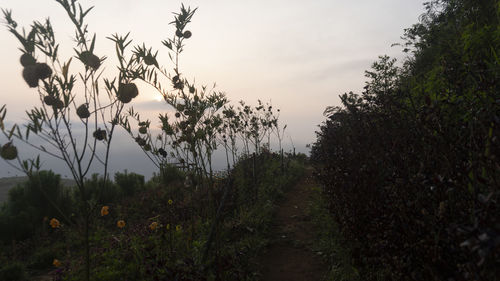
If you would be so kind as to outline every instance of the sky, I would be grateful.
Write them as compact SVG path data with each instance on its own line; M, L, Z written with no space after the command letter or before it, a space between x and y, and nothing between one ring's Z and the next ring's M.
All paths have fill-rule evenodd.
M129 33L134 45L145 44L159 50L159 63L169 67L166 47L161 46L161 41L172 36L173 28L169 23L182 4L198 9L188 28L194 34L187 42L180 63L182 71L190 80L195 79L200 85L217 85L217 90L224 92L233 103L243 100L248 104L256 104L258 98L281 109L280 122L287 125L287 138L284 149L291 149L292 145L300 152L308 152L306 145L314 142L318 125L325 120L323 112L327 106L339 105L339 95L351 91L360 93L365 83L364 73L379 56L385 54L402 59L401 47L390 47L394 43L399 43L405 29L417 22L419 15L423 13L423 0L317 0L313 1L293 0L256 0L252 1L230 0L181 1L161 0L132 1L128 0L80 0L82 7L95 6L87 18L89 31L97 33L96 54L108 56L105 74L116 73L113 42L105 38L116 33L122 35ZM0 53L0 82L2 86L0 93L0 106L6 103L8 110L7 121L21 123L26 120L24 111L38 104L36 90L29 88L22 78L21 73L19 42L7 31L2 18ZM72 56L74 30L62 7L53 0L0 0L0 8L13 10L13 19L21 26L29 27L33 20L41 21L50 16L61 50L61 55L67 59ZM111 172L127 169L149 176L157 170L132 140L123 133L119 131L116 146L112 149ZM166 108L153 90L141 88L140 95L134 102L134 107L155 124L157 115ZM48 157L42 157L44 168L54 170L64 176L69 174L60 162ZM0 160L0 178L20 174ZM6 139L0 136L0 144L5 143Z

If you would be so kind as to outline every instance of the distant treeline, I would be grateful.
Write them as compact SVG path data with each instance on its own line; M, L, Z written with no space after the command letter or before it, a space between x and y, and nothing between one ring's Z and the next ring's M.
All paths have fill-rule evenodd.
M420 18L420 22L405 30L402 46L407 57L399 67L396 61L386 56L381 57L366 74L368 80L362 94L347 93L341 96L342 106L326 108L327 121L322 124L312 151L319 178L324 185L324 194L328 199L330 209L350 247L354 265L360 269L361 280L497 280L500 275L500 199L500 91L500 2L496 0L475 1L469 0L438 0L425 3L426 11Z
M33 175L32 179L27 178L24 182L17 185L9 190L7 200L0 207L0 243L4 242L8 243L13 240L19 241L31 237L48 226L47 220L54 217L59 217L61 212L69 214L68 218L75 217L70 215L77 213L79 194L77 189L67 185L68 180L62 180L60 176L50 171L40 171ZM144 189L145 183L144 176L133 173L115 173L114 181L109 180L105 187L101 189L104 179L95 174L85 182L87 189L89 198L101 204L116 202L124 197L133 195L136 191ZM48 201L48 197L52 202Z

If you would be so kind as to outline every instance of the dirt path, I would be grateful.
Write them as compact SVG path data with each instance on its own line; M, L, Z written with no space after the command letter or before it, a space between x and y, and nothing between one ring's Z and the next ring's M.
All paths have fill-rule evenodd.
M315 184L311 175L311 171L308 171L301 181L285 194L285 198L280 205L276 215L274 229L272 234L273 240L268 248L268 250L262 260L263 268L263 281L296 281L300 280L315 281L321 281L327 269L320 257L311 250L311 245L314 240L313 226L307 214L308 207L311 199L312 189Z

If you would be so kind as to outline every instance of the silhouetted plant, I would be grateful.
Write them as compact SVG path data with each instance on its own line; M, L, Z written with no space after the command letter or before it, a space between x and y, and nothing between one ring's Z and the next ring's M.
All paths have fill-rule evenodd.
M13 20L11 11L3 10L8 29L21 43L23 53L20 60L23 67L23 77L30 88L36 88L41 105L26 112L29 122L25 125L26 131L22 133L19 126L15 125L10 129L5 128L3 121L6 113L5 105L0 110L0 128L9 142L2 147L2 157L13 167L24 172L31 178L40 167L39 159L21 160L13 141L15 139L29 146L64 162L72 174L80 193L80 216L84 228L86 249L86 280L90 279L89 242L88 242L91 214L96 204L89 199L85 183L85 178L96 161L102 164L104 173L104 182L106 182L108 170L109 154L113 133L125 104L137 95L137 87L122 75L111 81L101 78L102 72L101 65L107 57L100 57L95 54L96 35L90 36L85 18L92 8L84 9L74 0L56 0L64 9L75 28L75 56L66 60L61 59L59 53L59 45L56 40L50 19L43 22L34 21L29 33L19 32L17 23ZM73 57L83 64L84 71L78 74L71 74L70 69ZM101 95L100 81L104 81L107 95ZM69 222L68 215L61 211L59 215ZM32 140L33 135L37 136L42 143ZM77 126L83 126L82 133L77 130ZM100 148L104 149L104 153L97 153ZM10 162L17 159L17 165ZM106 103L101 102L104 96ZM57 209L57 204L52 204ZM52 201L46 196L46 200Z

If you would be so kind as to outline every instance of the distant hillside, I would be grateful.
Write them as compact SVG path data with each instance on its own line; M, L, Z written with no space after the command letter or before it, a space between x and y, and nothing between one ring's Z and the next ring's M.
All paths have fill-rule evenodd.
M24 177L10 177L0 178L0 203L2 203L6 201L8 197L8 191L12 188L16 186L16 185L24 182L28 179L25 175ZM62 184L66 186L73 186L74 184L74 180L68 179L61 179Z

